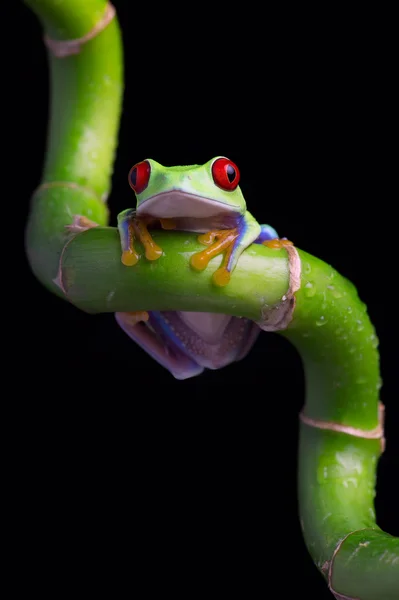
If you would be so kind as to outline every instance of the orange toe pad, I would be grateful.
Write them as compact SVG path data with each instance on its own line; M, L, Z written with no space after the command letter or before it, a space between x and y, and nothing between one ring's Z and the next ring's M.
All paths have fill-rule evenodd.
M264 245L270 248L276 249L280 249L286 246L292 246L293 244L294 243L289 240L285 239L275 238L275 239L264 241L263 244Z

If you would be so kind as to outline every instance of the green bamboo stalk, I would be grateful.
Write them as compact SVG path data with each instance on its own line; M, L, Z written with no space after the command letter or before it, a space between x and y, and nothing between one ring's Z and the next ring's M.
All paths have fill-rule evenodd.
M289 286L289 267L285 250L276 250L254 245L243 254L229 286L220 289L213 286L209 275L217 263L216 258L203 273L193 272L188 265L191 254L200 249L195 235L182 232L155 232L154 237L164 250L164 257L155 263L141 261L133 268L125 268L120 261L120 248L117 230L107 226L108 213L105 201L108 195L121 108L123 82L122 53L119 27L115 18L99 35L83 46L79 54L62 59L50 57L52 92L49 140L42 186L33 197L26 235L26 249L31 266L38 279L52 291L87 312L109 312L129 310L202 310L244 316L258 321L263 314L280 303ZM316 565L337 599L392 600L399 598L399 539L384 532L376 525L374 506L376 467L382 448L380 439L367 439L367 432L378 429L380 376L376 333L353 285L328 265L299 249L301 264L301 286L296 295L296 305L292 321L282 334L296 346L303 360L306 382L306 403L300 428L299 493L300 515L305 541ZM89 32L104 15L104 0L24 0L38 17L49 37L72 40ZM72 223L74 215L84 215L100 225L72 237L66 226ZM341 426L352 427L352 432L337 431Z
M377 526L374 505L377 460L382 452L383 440L360 438L342 433L310 427L301 422L299 458L299 496L301 523L306 543L314 561L329 583L337 598L354 598L364 600L393 600L399 596L399 539L384 532ZM377 337L366 311L366 306L361 302L353 285L324 263L311 257L302 258L302 286L297 295L297 304L293 321L283 334L295 345L303 360L306 385L306 399L305 416L314 420L343 424L366 432L374 430L379 424L378 411L379 391L381 386Z
M71 223L73 215L80 214L101 225L106 225L108 221L108 211L106 203L111 187L111 180L123 96L123 53L119 23L115 17L102 32L83 46L80 53L63 58L58 58L48 51L51 84L50 115L47 150L42 181L49 187L43 187L34 195L26 235L26 249L31 266L38 279L55 294L63 295L54 281L57 275L60 255L68 237L68 231L64 226ZM62 40L76 39L86 34L99 22L106 8L106 0L69 0L61 3L50 0L25 0L25 4L31 8L40 20L46 33L51 39ZM63 182L71 183L74 187L55 184Z

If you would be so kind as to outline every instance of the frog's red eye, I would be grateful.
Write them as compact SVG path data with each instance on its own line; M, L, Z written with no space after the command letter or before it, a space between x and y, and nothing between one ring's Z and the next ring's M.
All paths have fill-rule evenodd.
M240 173L238 167L230 160L226 158L219 158L213 163L212 168L212 174L215 184L219 187L226 191L234 191L237 187L239 183L240 177Z
M133 189L136 194L140 194L141 192L145 190L148 185L150 177L151 169L149 161L143 161L136 164L130 169L128 176L129 185Z

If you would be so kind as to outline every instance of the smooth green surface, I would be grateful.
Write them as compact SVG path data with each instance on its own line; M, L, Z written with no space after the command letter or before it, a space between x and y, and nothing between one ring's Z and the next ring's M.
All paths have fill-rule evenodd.
M317 419L347 424L357 428L372 429L378 425L378 409L379 391L381 386L380 377L378 342L375 330L368 316L365 304L361 301L353 284L324 262L306 253L302 253L302 286L296 295L297 301L294 321L284 334L296 347L301 355L304 364L306 385L306 407L305 414Z
M58 40L76 39L86 34L99 22L103 15L107 2L104 0L24 0L24 4L30 7L40 20L44 30L51 38ZM115 62L113 66L120 67L120 62Z
M115 17L102 32L83 46L80 54L58 59L49 54L51 92L48 143L42 180L46 183L57 182L73 182L84 189L80 190L56 188L40 191L33 200L26 235L26 248L31 267L38 278L54 293L59 293L53 281L57 274L60 254L65 242L65 225L70 224L74 214L84 215L102 225L107 225L108 213L105 203L111 187L111 178L122 104L123 84L123 57L121 37L118 21ZM104 13L106 2L102 0L25 0L26 4L37 14L49 35L59 39L74 39L90 31Z
M288 284L288 266L285 250L274 251L260 246L252 246L242 255L230 284L224 290L212 285L209 275L213 264L203 273L192 272L188 263L190 254L199 248L195 235L159 232L154 235L165 254L157 263L140 262L132 269L121 264L118 234L115 228L95 228L77 236L64 247L68 235L65 226L71 223L75 214L84 215L102 225L107 225L107 210L104 202L109 191L122 97L122 53L119 26L115 20L105 31L86 45L78 56L51 60L52 102L49 142L43 182L68 181L83 187L45 189L33 197L26 238L28 256L35 275L53 292L64 295L54 282L62 254L62 281L69 300L82 309L92 312L159 308L216 311L258 318L262 308L275 305L286 292ZM339 598L356 598L362 600L392 600L399 597L399 540L380 530L375 523L374 503L377 460L380 454L380 441L362 439L331 431L320 430L300 424L299 495L301 521L307 546L317 566ZM303 360L306 384L306 416L369 430L377 427L380 375L376 333L354 287L327 264L299 250L302 263L302 285L298 293L294 319L283 335L295 345ZM103 14L106 2L90 0L30 0L25 2L38 15L49 34L60 39L78 37L90 30Z
M220 288L212 284L212 274L220 261L220 257L212 260L205 271L197 272L189 266L190 255L204 248L197 241L197 235L182 232L168 233L159 231L154 234L154 240L163 248L164 254L159 260L151 262L143 258L132 268L122 265L119 236L115 228L94 228L75 238L66 248L63 258L63 286L69 299L77 306L85 310L105 312L144 310L205 310L243 316L258 320L261 316L261 308L277 305L288 287L289 274L285 250L271 250L263 246L253 245L243 255L228 286Z
M360 598L364 600L373 600L377 598L384 600L397 600L399 591L398 580L399 557L398 552L398 539L378 530L367 530L354 533L343 542L333 568L332 575L332 588L337 591L344 590L347 595Z
M107 206L91 193L64 187L49 189L43 189L35 194L25 236L25 243L28 256L32 269L38 279L52 292L62 296L64 295L54 282L57 276L62 251L70 236L69 232L65 225L72 223L74 214L82 214L98 223L106 223L108 215Z
M300 432L298 485L301 524L307 546L317 566L327 579L331 567L331 588L343 595L364 600L390 600L399 597L399 540L380 530L376 524L374 505L377 461L381 453L381 440L362 439L342 433L317 429L301 423ZM301 251L302 267L302 284L298 292L294 319L283 335L294 344L301 356L305 372L306 400L304 414L313 419L332 422L368 431L375 429L379 423L378 403L381 385L377 336L366 309L353 284L324 262ZM330 566L336 548L349 533L366 528L374 529L364 534L353 534L341 545ZM362 547L356 540L364 535L371 544Z

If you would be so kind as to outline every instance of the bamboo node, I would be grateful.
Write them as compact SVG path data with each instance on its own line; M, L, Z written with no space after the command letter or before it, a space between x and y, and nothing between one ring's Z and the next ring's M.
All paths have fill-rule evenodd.
M297 249L292 245L286 245L285 248L288 254L289 272L289 286L286 293L282 298L280 303L276 306L272 308L266 308L262 310L262 316L261 320L256 322L261 329L268 332L280 331L286 329L293 318L296 302L295 292L299 291L301 280L301 261Z
M305 415L303 409L299 415L299 418L302 422L311 427L342 433L360 438L369 439L381 439L381 451L385 451L384 423L385 413L385 406L379 401L378 410L378 417L379 423L377 427L372 430L365 430L342 424L329 421L325 421L312 418Z
M95 37L105 29L112 20L116 13L114 6L108 1L103 17L94 26L90 31L83 36L79 38L68 40L55 40L46 35L44 37L44 43L56 58L62 58L77 54L79 54L83 45Z

